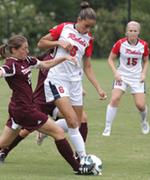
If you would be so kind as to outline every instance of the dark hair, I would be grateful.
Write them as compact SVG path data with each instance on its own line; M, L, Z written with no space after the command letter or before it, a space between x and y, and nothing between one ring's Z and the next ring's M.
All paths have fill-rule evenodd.
M84 1L83 2L82 1L80 5L81 9L81 10L78 16L81 20L89 19L96 20L96 14L93 8L91 8L88 2Z
M2 58L5 58L10 55L11 52L12 54L12 48L19 49L25 41L26 43L27 41L27 39L23 36L19 35L15 35L11 37L8 41L8 43L0 46L0 54Z

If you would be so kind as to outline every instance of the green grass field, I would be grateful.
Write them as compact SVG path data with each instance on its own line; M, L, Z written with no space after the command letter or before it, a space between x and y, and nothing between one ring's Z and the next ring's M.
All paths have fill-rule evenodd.
M146 180L150 180L150 134L144 136L141 132L140 123L140 117L134 105L132 97L128 91L122 99L118 113L113 125L112 133L110 137L104 137L101 135L104 128L105 118L105 112L111 93L111 88L113 77L111 72L105 60L92 61L93 67L101 86L104 88L108 95L108 99L105 101L99 101L95 90L87 80L85 77L84 82L84 87L87 91L87 95L85 98L85 109L88 115L89 127L89 132L86 147L88 153L94 154L101 158L103 162L103 176L77 176L73 174L72 170L67 163L63 160L59 154L58 154L52 139L50 141L47 137L42 146L38 146L35 141L36 137L35 133L31 134L27 139L20 143L17 148L12 151L6 160L5 164L0 166L0 180L77 180L75 179L84 180ZM1 133L8 115L7 112L7 105L9 101L10 91L3 79L0 79L0 86L0 131ZM149 77L150 73L147 74L147 102L150 108L149 96L150 86L150 79ZM33 84L35 87L36 81L37 71L33 73Z

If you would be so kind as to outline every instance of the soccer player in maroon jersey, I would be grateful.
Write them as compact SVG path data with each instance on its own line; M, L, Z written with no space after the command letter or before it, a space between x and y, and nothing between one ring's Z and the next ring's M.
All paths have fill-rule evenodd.
M46 103L44 92L44 81L47 75L48 71L49 70L43 69L45 70L39 70L38 79L36 87L33 93L33 101L37 109L47 115L49 115L54 118L59 118L56 122L66 133L68 130L67 124L64 122L65 120L62 115L59 111L57 107L55 106L54 102ZM3 162L4 162L5 159L10 151L27 136L31 133L31 132L25 129L21 129L21 130L18 135L10 145L6 148L0 150L0 161ZM87 131L87 116L85 112L84 113L82 119L82 125L79 130L80 130L81 133L84 140L85 141L86 141ZM52 58L52 54L54 50L53 49L49 49L49 50L42 54L43 55L38 56L38 58L40 61L53 59ZM44 139L48 135L38 132L37 141L38 144L40 145ZM83 94L84 97L86 93L84 89ZM4 56L3 54L0 55Z
M141 125L142 133L144 134L148 134L149 132L149 125L147 119L147 108L145 98L145 79L148 66L149 52L148 43L138 37L140 33L141 28L139 23L135 21L131 21L127 24L126 31L126 37L118 40L114 45L110 53L108 60L108 62L114 75L115 81L113 85L112 93L109 105L107 106L106 117L106 122L104 131L102 135L105 136L110 136L113 121L116 115L119 104L120 101L122 96L128 87L129 87L133 96L135 104L141 116ZM115 63L115 60L119 55L119 65L116 69Z
M69 60L75 63L75 59L70 56L65 56L60 58L56 58L50 61L46 61L40 62L38 59L28 56L28 43L26 38L20 35L17 35L10 38L7 45L6 45L5 49L7 49L9 55L6 59L4 65L0 69L0 77L4 77L9 86L12 91L12 96L9 105L9 118L4 129L2 134L0 137L0 148L4 148L9 146L19 133L21 128L25 128L29 131L37 130L48 135L53 137L59 152L62 154L72 167L74 170L80 174L87 174L91 173L92 167L93 169L94 164L85 167L85 165L81 167L78 161L75 160L73 156L73 152L69 144L65 138L63 130L58 126L56 124L52 119L47 117L48 116L38 110L33 102L33 94L31 84L31 69L36 68L50 68L66 60ZM70 158L68 158L67 154L70 154Z

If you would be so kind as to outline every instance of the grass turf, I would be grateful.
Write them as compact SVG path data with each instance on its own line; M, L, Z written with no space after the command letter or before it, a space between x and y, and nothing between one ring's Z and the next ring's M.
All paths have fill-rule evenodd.
M35 138L36 137L35 133L32 134L19 144L8 156L4 165L0 165L0 180L49 180L74 180L77 178L80 180L94 180L98 179L105 180L150 180L150 173L149 169L150 165L150 135L144 135L141 133L140 122L140 117L138 112L134 105L132 97L128 91L124 96L121 101L117 116L113 124L112 132L110 137L104 137L101 135L104 128L105 118L105 112L111 93L111 87L113 79L111 71L108 67L106 60L93 60L92 64L97 77L101 85L108 95L108 99L104 102L99 100L95 90L85 77L84 80L84 87L87 92L85 99L85 110L88 114L89 130L86 146L87 152L96 155L102 159L103 163L103 176L77 176L73 174L72 170L66 162L61 157L58 153L52 139L48 138L45 140L42 146L36 145ZM0 85L1 89L0 96L0 132L2 132L5 123L8 115L7 112L7 106L9 102L10 93L11 93L4 80L1 79ZM147 102L149 107L149 97L150 83L149 72L146 79L147 86ZM33 71L33 87L35 87L37 74L37 71Z

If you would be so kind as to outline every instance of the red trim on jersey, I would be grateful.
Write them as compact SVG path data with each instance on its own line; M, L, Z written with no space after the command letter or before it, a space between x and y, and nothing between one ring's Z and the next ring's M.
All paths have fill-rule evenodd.
M120 48L121 44L127 40L127 38L123 38L119 40L114 44L114 45L112 49L112 52L117 55L120 53ZM148 56L149 56L150 51L149 53L148 43L145 41L141 39L138 39L138 40L142 45L143 43L144 49L143 57Z
M139 39L139 42L143 44L144 48L144 49L143 57L149 56L150 51L149 53L148 43L145 41L141 39Z
M115 54L118 55L120 52L120 48L121 44L127 40L127 38L123 38L119 40L114 44L114 45L111 51Z
M93 40L92 37L89 43L89 46L86 48L85 53L86 58L87 57L91 57L93 52Z
M49 30L50 33L53 38L53 40L58 40L63 29L66 24L74 24L71 22L65 22L63 23L62 23Z

